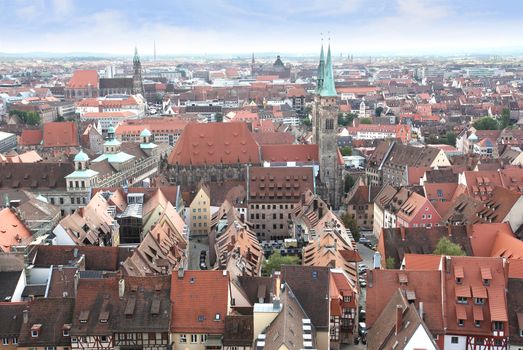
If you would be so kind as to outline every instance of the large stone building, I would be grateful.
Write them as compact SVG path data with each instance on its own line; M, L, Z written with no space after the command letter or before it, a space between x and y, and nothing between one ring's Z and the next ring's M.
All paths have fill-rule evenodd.
M169 181L194 190L199 182L203 181L208 183L235 180L245 181L247 167L251 165L261 165L261 159L259 147L245 123L219 123L201 124L191 123L186 126L182 134L168 158L168 167L166 171L166 175Z
M336 141L338 124L337 119L339 109L337 105L337 95L334 83L330 44L327 55L327 60L325 61L322 46L320 57L320 62L318 68L318 74L316 92L313 108L313 133L314 141L319 147L320 170L319 174L318 193L331 205L336 208L340 205L340 201L341 187L342 183L340 162L341 156L338 150Z

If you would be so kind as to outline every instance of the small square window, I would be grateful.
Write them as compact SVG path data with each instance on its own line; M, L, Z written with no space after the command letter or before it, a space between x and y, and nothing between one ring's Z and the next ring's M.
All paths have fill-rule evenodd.
M459 321L458 319L458 326L463 327L464 325L464 320L460 319Z
M481 325L480 321L476 320L475 323L475 327L478 327L478 329Z
M454 344L458 344L459 342L459 338L455 336L451 337L451 343Z

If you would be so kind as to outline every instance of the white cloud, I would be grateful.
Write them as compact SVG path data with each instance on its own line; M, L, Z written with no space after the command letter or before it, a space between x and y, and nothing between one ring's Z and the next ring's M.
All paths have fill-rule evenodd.
M73 4L72 0L52 0L52 7L53 11L56 16L63 16L67 15L71 13L73 9Z

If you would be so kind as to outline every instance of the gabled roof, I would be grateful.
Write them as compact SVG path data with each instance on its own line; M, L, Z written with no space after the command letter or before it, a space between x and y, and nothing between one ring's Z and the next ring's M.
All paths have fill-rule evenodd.
M174 165L178 164L182 166L195 165L242 164L248 163L255 164L259 164L260 160L259 147L247 127L246 123L212 123L202 124L190 123L185 128L168 159L169 164Z
M434 341L432 335L420 316L418 311L414 305L409 303L401 289L398 289L392 296L367 335L367 349L372 350L379 350L389 348L400 350L405 348L420 326L425 333L425 340L429 339L432 343L430 348L439 349ZM398 316L397 312L401 312L401 317L398 330L397 328ZM416 336L419 342L421 336L418 333ZM401 307L401 311L396 310ZM424 344L424 346L429 346L429 344Z
M24 224L10 208L5 208L0 211L0 249L4 252L10 252L12 246L15 245L25 244L29 243L32 239L32 233L28 230Z
M315 327L320 330L324 330L328 329L329 323L329 311L330 307L329 298L329 267L303 266L295 266L285 265L281 267L281 277L282 281L290 286L294 294Z
M6 338L19 337L23 319L23 311L27 306L28 304L24 302L0 302L0 338Z
M35 267L47 267L54 265L74 266L76 261L83 255L85 256L85 270L113 271L118 271L120 264L120 249L116 247L84 246L60 246L38 245L34 249L34 258L33 263Z
M90 85L94 89L99 87L99 76L97 70L76 70L71 78L67 84L67 87L72 89L79 88L86 88Z
M171 332L176 333L192 333L223 334L225 328L225 324L224 320L228 313L229 283L229 275L224 271L203 270L201 271L185 271L182 277L179 275L173 275L171 282L171 299L172 309Z
M25 347L71 346L70 336L63 336L63 326L72 323L74 304L74 298L38 298L28 304L28 323L22 323L20 330L19 342L18 346ZM40 325L38 332L38 337L31 337L31 329L36 325Z

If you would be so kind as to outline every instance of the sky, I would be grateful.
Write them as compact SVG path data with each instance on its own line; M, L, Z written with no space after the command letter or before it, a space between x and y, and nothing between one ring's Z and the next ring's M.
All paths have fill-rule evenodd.
M135 44L142 55L152 55L155 41L158 55L245 55L253 53L276 53L298 55L318 54L322 33L325 41L329 38L334 54L372 55L416 55L433 54L448 55L466 53L523 53L523 1L517 0L275 0L0 0L0 53L28 53L33 52L132 55Z

